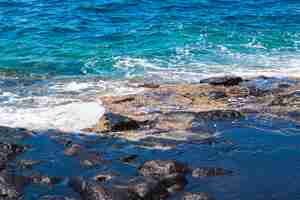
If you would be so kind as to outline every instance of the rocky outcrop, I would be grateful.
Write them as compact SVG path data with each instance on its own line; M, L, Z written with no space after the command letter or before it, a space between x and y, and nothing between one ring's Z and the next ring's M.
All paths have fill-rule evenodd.
M125 131L138 129L140 126L140 122L134 120L128 117L119 114L108 112L110 113L105 113L99 120L99 121L94 130L97 132L110 132Z
M299 111L299 96L300 84L297 80L263 77L244 79L234 76L225 76L223 77L216 77L203 80L196 84L178 84L162 85L150 87L140 85L137 87L144 87L144 91L134 95L116 96L106 96L100 98L107 111L95 127L86 130L128 139L129 140L139 140L151 137L184 141L190 140L190 138L205 141L213 137L214 129L209 127L206 123L217 123L221 121L231 121L243 119L247 114L256 113L260 115L271 115L288 117L300 122Z

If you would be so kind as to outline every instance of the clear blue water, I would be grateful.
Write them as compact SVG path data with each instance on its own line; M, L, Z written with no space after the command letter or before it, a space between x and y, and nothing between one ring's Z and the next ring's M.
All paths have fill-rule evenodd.
M300 178L299 170L300 164L299 124L287 121L280 121L269 118L259 118L250 115L247 119L238 121L233 124L229 122L216 122L216 130L222 133L215 144L200 144L196 142L179 143L175 149L165 150L143 148L145 141L131 142L114 138L104 138L72 135L68 134L64 135L60 134L38 135L32 138L28 138L22 141L33 147L17 159L41 160L43 162L32 169L24 169L20 174L32 174L33 170L45 175L62 177L66 180L52 187L32 185L25 188L25 200L34 200L43 195L65 195L70 197L78 195L67 186L67 179L79 175L88 178L92 178L98 174L121 174L112 181L123 181L138 175L137 169L144 161L154 159L175 159L188 164L191 168L204 167L220 167L234 171L232 175L213 177L193 178L189 173L187 177L188 181L184 191L197 192L206 192L218 200L264 200L268 199L277 200L295 200L300 198L299 184ZM88 152L99 152L108 162L89 169L81 168L78 157L66 157L63 153L65 141L71 141L76 144L80 144ZM138 155L137 159L131 164L125 164L119 161L120 157L130 154ZM171 200L181 193L180 192L167 199Z
M96 75L109 79L113 78L124 79L137 76L141 77L154 76L163 77L169 75L179 79L181 74L193 76L237 71L244 72L259 70L280 69L300 69L300 2L295 0L163 0L91 0L87 1L75 0L0 0L0 71L10 75L35 74L53 76L74 76Z

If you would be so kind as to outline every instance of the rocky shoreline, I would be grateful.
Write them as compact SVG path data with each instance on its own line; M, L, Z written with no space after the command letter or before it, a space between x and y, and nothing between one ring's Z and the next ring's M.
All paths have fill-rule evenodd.
M231 76L224 76L203 80L196 84L179 84L169 85L141 84L136 87L144 91L133 95L117 96L104 96L100 98L105 108L106 112L94 127L87 128L81 131L97 133L97 136L91 137L85 134L70 137L70 134L52 130L42 134L28 130L16 128L0 127L0 200L28 199L67 200L73 199L92 200L123 200L127 199L140 200L180 199L185 200L212 200L214 195L201 192L193 192L184 190L191 180L208 177L229 176L234 176L236 171L218 166L209 167L205 166L191 166L179 160L156 157L150 157L153 159L141 158L139 154L125 153L129 147L136 150L132 152L140 152L145 151L149 154L157 149L171 151L182 143L191 142L200 145L217 143L216 124L226 122L230 124L254 114L257 118L261 117L274 118L289 120L297 124L300 119L300 82L295 79L264 77L259 77L247 79ZM49 152L49 157L42 158L44 151ZM125 175L121 173L123 169L130 171ZM118 173L114 173L115 166L119 169ZM61 177L53 174L58 174L61 168ZM148 150L140 150L146 146Z
M147 84L139 85L144 91L133 95L117 96L106 96L99 98L107 111L95 127L82 130L102 134L107 134L131 140L138 140L143 138L152 137L180 140L186 140L189 138L201 140L209 139L213 134L208 126L208 122L230 120L234 121L253 113L263 117L264 116L283 118L298 122L300 119L298 115L300 103L300 82L296 79L278 78L261 76L256 78L244 79L240 77L228 76L205 79L196 84L183 84L163 85Z

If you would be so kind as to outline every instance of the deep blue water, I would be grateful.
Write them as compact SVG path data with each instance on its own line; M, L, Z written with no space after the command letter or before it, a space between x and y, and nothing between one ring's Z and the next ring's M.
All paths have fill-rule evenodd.
M300 2L296 0L166 0L90 0L86 1L76 0L0 0L0 71L13 76L27 74L39 74L52 76L71 75L79 76L90 75L96 75L107 78L126 78L134 76L146 77L151 76L179 78L193 76L238 71L246 73L253 70L286 69L299 71L300 63Z

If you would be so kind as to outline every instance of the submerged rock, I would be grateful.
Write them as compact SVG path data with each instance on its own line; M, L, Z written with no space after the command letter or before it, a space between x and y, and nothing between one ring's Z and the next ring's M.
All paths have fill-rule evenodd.
M245 81L242 85L248 88L250 93L248 94L256 96L260 96L272 93L276 95L277 94L286 90L290 87L291 87L297 84L298 81L285 78L281 78L271 77L260 76L251 80Z
M213 120L221 120L219 121L227 120L231 120L242 119L244 116L245 115L241 112L234 110L209 110L211 111L206 111L197 113L196 118L197 116L197 120L204 120L208 121Z
M172 112L164 114L160 116L156 119L156 123L155 128L166 130L191 130L195 127L196 123L198 127L202 122L209 121L216 121L233 120L240 119L244 117L244 114L238 111L232 110L209 110L211 111L195 112ZM206 126L206 123L201 125Z
M149 177L139 177L129 180L128 185L128 191L136 195L139 199L148 200L159 200L164 199L168 196L168 192L167 191L162 184L158 181Z
M186 165L180 162L172 160L149 160L151 161L147 161L140 167L139 168L139 172L144 176L152 177L160 179L160 178L173 174L183 174L187 173L189 169L188 168Z
M217 176L221 176L229 174L232 174L233 172L229 170L226 170L222 168L215 168L203 167L201 168L197 168L192 171L192 175L194 178L205 177Z
M6 183L7 182L0 181L0 199L3 200L13 200L18 199L21 195L14 186L11 185Z
M214 200L214 198L212 198L212 197L205 193L199 192L200 193L196 193L186 192L188 193L184 193L180 199L181 200Z
M6 171L2 171L0 174L0 199L3 200L14 200L19 198L22 196L22 192L24 188L29 182L30 181L27 177L14 174Z
M206 83L208 84L218 86L216 85L231 86L237 85L243 81L244 80L240 77L234 76L225 76L221 77L216 77L205 79L200 81L200 83Z
M78 192L83 200L132 200L138 199L133 195L135 194L130 193L128 190L119 188L109 188L91 181L85 181L80 178L74 178L72 179L71 179L69 184L74 190L74 191Z
M35 160L21 160L17 161L17 166L20 168L26 169L30 169L34 166L39 164L43 161Z
M0 126L0 141L3 142L12 143L16 143L16 141L19 141L23 139L32 135L33 134L32 132L22 128L14 128L2 126Z
M188 171L188 167L184 164L176 161L170 160L151 160L153 161L148 161L143 164L139 169L139 172L144 176L153 178L159 181L162 186L170 193L172 193L183 189L187 182L185 175Z
M21 153L24 152L25 148L24 146L16 144L6 143L0 143L0 170L5 168L8 161L14 158Z
M45 196L43 196L38 199L41 200L78 200L76 198L68 197L61 196L49 195L51 196L47 195Z
M79 154L81 150L81 146L77 144L72 144L72 145L64 150L64 155L69 156L74 156L79 155Z
M28 177L31 183L36 184L42 185L46 185L50 186L55 185L61 182L64 179L61 177L53 177L45 175L37 174L35 174L33 175L29 177Z
M87 152L81 155L80 156L80 165L85 168L89 168L94 167L98 165L103 164L105 161L100 154L101 153L95 152Z
M139 156L134 154L132 155L126 155L120 158L120 161L124 163L130 163L134 161L134 160Z

